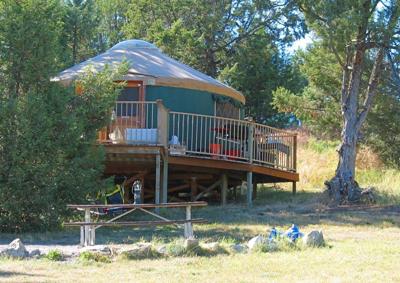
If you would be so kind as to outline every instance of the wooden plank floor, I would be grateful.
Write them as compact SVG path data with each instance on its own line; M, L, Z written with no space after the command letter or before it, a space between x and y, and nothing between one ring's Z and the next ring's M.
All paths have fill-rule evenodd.
M299 181L299 174L296 172L291 172L262 165L252 164L230 160L220 159L213 159L197 156L187 156L189 155L176 156L168 155L169 171L190 172L214 173L219 174L227 173L232 175L239 174L244 174L247 172L253 172L255 179L259 182L295 182ZM156 154L164 155L165 151L163 147L157 146L143 146L121 145L105 145L106 153L106 166L105 173L109 175L114 174L128 174L136 171L153 170L155 165L155 158Z

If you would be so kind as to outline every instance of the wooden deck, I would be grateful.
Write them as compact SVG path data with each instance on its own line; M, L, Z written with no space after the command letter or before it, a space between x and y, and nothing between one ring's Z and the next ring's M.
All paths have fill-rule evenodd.
M106 155L105 174L109 176L114 175L130 176L141 173L145 176L144 198L146 202L154 202L158 191L160 201L164 202L171 201L182 201L208 199L208 197L221 200L221 203L226 203L226 196L222 195L223 186L234 191L232 198L235 199L236 189L241 186L243 182L248 182L249 172L252 176L252 187L251 200L256 197L256 188L257 184L288 182L292 183L295 191L295 183L300 180L297 172L289 171L258 164L252 164L240 161L191 155L171 155L164 146L141 146L117 144L104 144ZM159 163L157 166L157 156L159 156ZM157 186L157 178L161 179Z
M251 204L259 183L291 182L295 193L296 183L299 179L296 166L297 154L297 134L249 121L222 117L170 111L164 107L161 100L149 102L143 101L118 101L112 113L112 123L99 133L99 143L105 145L106 153L105 175L123 175L129 177L139 178L144 185L143 199L148 202L189 201L220 199L225 204L229 196L235 198L237 188L246 184L248 204Z

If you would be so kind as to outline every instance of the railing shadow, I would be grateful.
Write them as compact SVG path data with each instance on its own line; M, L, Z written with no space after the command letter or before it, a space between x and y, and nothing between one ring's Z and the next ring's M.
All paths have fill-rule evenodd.
M256 233L262 233L267 234L270 229L275 226L285 229L294 224L298 225L302 230L306 230L308 226L319 226L324 225L349 227L353 226L392 227L400 227L400 205L389 206L347 207L331 209L323 206L319 203L322 193L315 192L299 191L294 197L290 190L282 190L271 188L259 189L253 208L248 208L245 204L245 200L241 203L231 203L224 207L212 204L207 207L193 209L193 218L206 218L209 223L202 225L194 225L195 235L203 241L219 241L225 239L232 241L241 242L247 240ZM141 241L170 242L183 237L183 229L172 226L159 226L157 227L125 228L109 227L98 229L96 233L96 244L129 244ZM79 244L79 228L68 228L61 232L45 233L35 233L18 235L25 244L45 244L70 245ZM183 209L161 209L161 215L170 219L184 219L184 213ZM7 244L14 239L17 235L7 234L1 234L0 244ZM148 216L137 214L132 220L149 220Z

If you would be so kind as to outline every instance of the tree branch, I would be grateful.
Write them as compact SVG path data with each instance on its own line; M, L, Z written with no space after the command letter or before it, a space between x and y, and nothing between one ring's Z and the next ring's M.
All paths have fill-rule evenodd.
M356 130L359 131L366 118L366 117L372 106L372 102L377 92L377 88L379 81L379 80L381 73L381 69L384 56L385 52L385 48L380 48L378 51L373 67L370 77L367 89L367 94L363 103L362 111L360 113L357 118L356 126Z
M391 14L387 26L387 31L384 36L382 44L378 51L370 77L369 83L367 89L366 96L363 105L362 110L357 118L356 126L356 130L359 131L366 117L372 106L372 102L377 92L377 88L379 80L381 73L382 65L386 50L385 46L389 45L392 36L399 17L398 12L398 6L396 1L393 7L392 5Z
M346 63L343 69L343 73L341 91L341 105L342 113L344 113L346 109L346 102L348 98L348 87L350 74L349 69L351 55L350 52L350 46L346 46Z

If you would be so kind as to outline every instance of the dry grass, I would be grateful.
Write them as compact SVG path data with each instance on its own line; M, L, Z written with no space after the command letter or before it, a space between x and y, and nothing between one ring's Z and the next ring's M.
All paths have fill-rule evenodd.
M208 214L212 224L197 226L196 232L200 239L210 241L218 239L223 242L234 242L247 240L254 235L264 233L274 225L283 230L293 222L298 223L304 232L316 229L323 229L328 246L324 248L310 248L302 250L292 250L277 252L221 255L208 257L196 256L161 259L127 260L118 259L112 263L86 262L53 262L46 260L0 260L0 281L6 282L178 282L351 282L400 282L400 273L396 272L400 267L400 244L398 240L400 221L398 215L376 213L371 217L369 213L363 212L295 213L299 205L292 205L292 209L282 210L269 206L257 206L251 210L238 206L229 206L225 212L218 207L203 208L200 214ZM225 234L228 238L223 241Z
M339 144L338 142L319 141L314 138L311 138L303 134L299 139L300 141L298 153L298 165L300 176L300 181L299 186L300 190L319 192L323 190L324 186L324 181L329 180L334 174L338 160L336 149ZM400 203L400 171L395 169L385 168L378 156L367 147L361 147L358 151L357 159L356 178L362 187L372 186L376 188L379 194L378 201L383 204L396 204Z
M248 254L231 254L212 256L195 256L158 259L132 260L118 259L110 263L54 262L47 260L19 260L0 259L0 282L214 282L400 282L400 240L400 209L373 208L364 210L345 211L319 210L315 208L324 208L317 204L324 181L331 177L335 169L337 158L335 150L337 143L321 142L305 137L301 137L299 147L299 165L301 180L298 194L293 197L289 189L281 188L260 188L254 208L250 209L242 205L231 205L223 209L213 206L194 211L195 217L206 217L209 221L209 225L195 225L195 234L204 242L218 241L226 244L231 243L245 242L255 235L264 234L273 227L283 230L296 222L304 233L316 229L322 229L328 245L324 248ZM362 186L372 185L378 188L380 193L380 203L400 203L400 174L398 170L384 168L374 154L369 149L361 149L358 161L357 178ZM140 241L151 241L155 243L170 243L179 240L182 232L173 228L165 227L161 229L117 229L99 230L95 238L100 244L129 243ZM77 241L79 231L73 230L60 233L41 235L18 235L24 242L26 238L33 242L37 239L57 241L71 238ZM16 235L0 235L0 238L12 238ZM170 210L169 214L179 213Z

